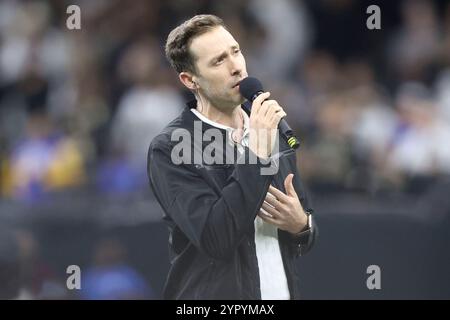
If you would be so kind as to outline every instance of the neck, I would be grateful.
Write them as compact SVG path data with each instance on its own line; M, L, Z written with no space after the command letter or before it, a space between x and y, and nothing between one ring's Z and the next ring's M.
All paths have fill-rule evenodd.
M238 105L234 108L227 111L222 110L214 106L210 103L201 103L197 102L197 106L196 109L206 117L211 120L220 124L237 129L243 129L243 120L241 112L242 112L240 105Z

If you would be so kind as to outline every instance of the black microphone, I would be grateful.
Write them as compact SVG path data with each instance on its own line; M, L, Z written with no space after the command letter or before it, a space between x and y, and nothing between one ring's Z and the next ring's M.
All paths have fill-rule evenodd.
M248 77L240 81L239 88L241 95L251 102L253 102L256 98L258 96L264 92L262 84L259 80L253 77ZM297 149L301 143L299 141L288 124L285 119L281 119L278 125L279 130L281 134L287 143L292 149Z

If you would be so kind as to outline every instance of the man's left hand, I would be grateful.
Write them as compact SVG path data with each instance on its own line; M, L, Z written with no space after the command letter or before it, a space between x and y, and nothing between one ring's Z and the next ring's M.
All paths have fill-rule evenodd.
M286 194L274 187L270 186L264 202L261 208L271 215L272 217L269 216L260 210L258 214L265 222L272 224L283 230L287 231L293 234L297 234L303 230L307 224L308 218L303 208L292 184L294 174L289 174L286 178L284 182L285 189L287 193Z

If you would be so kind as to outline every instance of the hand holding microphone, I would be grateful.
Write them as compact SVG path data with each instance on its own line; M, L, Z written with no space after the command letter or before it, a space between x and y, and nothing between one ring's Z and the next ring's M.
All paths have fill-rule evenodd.
M270 93L268 92L264 92L258 96L253 100L250 118L249 148L260 158L266 159L270 156L276 141L277 127L280 121L286 114L282 108L275 100L268 100Z
M267 114L267 118L271 118L273 121L277 121L278 128L280 133L287 143L293 150L299 147L300 143L287 123L286 120L282 119L286 114L275 100L267 100L271 93L264 93L263 87L261 83L258 79L252 77L248 77L240 82L239 86L240 94L252 103L252 108L250 118L252 120L253 109L257 107L258 118L263 117L263 113ZM271 121L270 119L266 119L266 121ZM271 148L269 151L269 156L270 154ZM277 118L281 115L280 119Z

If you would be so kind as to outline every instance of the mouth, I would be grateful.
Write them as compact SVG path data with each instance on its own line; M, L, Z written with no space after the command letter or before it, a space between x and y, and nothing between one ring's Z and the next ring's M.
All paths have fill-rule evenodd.
M240 83L243 79L241 79L241 80L237 82L237 83L232 86L232 88L234 88L238 87Z

